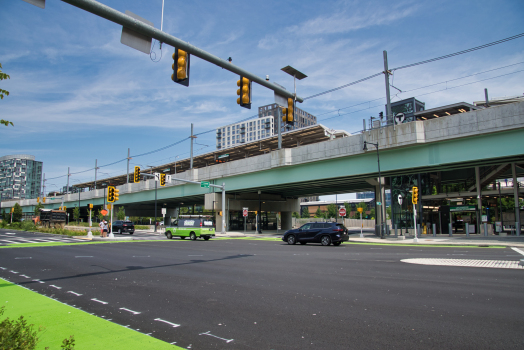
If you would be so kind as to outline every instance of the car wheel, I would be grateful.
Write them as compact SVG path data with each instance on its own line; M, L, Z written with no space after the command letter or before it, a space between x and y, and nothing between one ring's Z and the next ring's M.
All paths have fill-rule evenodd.
M292 245L296 244L296 237L293 235L289 235L287 239L287 243L290 245Z
M342 242L334 242L333 244L334 246L338 246L341 245Z
M191 232L190 235L190 239L194 241L197 239L196 234L193 232Z
M331 238L329 236L325 235L321 237L321 244L324 246L329 246L331 243Z
M301 245L306 245L307 242L300 242Z
M172 237L173 237L171 232L169 230L166 234L166 236L168 239L172 239Z
M207 240L206 241L210 239L210 238L211 237L207 236L202 237L205 239L203 240Z

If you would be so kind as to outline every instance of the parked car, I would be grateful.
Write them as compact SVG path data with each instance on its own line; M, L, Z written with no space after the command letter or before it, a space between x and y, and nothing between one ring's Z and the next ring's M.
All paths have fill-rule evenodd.
M179 217L172 225L165 228L165 234L168 239L172 239L174 237L179 237L183 240L188 236L191 240L195 240L200 237L207 241L208 240L215 235L215 228L212 220L210 216L198 215L180 215Z
M134 233L135 229L134 223L132 221L122 220L117 220L113 222L112 227L112 232L121 234L125 232L129 233L130 235Z
M313 243L320 243L326 247L332 243L336 246L340 245L343 241L347 241L349 237L347 229L342 223L330 222L312 222L305 224L299 228L286 231L282 239L284 241L291 245L298 243L302 244Z

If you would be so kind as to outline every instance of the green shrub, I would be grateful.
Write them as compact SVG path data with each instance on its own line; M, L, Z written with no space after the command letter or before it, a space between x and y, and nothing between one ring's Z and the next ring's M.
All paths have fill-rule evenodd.
M146 225L135 225L135 229L146 230L150 228L150 226Z
M34 329L32 324L28 324L22 315L17 321L7 318L0 323L0 349L5 350L9 349L30 350L34 349L38 341L37 335L37 331ZM2 316L5 310L5 305L0 310L0 316Z
M20 226L21 230L28 231L34 231L36 230L36 226L33 221L23 221Z

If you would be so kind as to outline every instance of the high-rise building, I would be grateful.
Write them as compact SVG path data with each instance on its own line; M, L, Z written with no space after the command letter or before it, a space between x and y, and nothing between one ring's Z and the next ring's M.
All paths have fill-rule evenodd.
M2 199L26 199L37 198L41 193L42 169L43 162L35 161L35 156L29 155L11 155L0 157L0 191Z
M217 149L223 149L254 141L273 136L274 125L274 119L271 115L263 118L259 118L228 125L218 128L216 133L217 143L216 142Z
M317 120L316 117L297 107L295 107L294 114L294 125L290 127L281 122L281 133L289 130L293 130L317 124ZM273 104L267 105L259 107L259 118L263 118L269 116L277 117L277 113L279 106L275 103ZM278 124L275 120L273 133L278 135Z

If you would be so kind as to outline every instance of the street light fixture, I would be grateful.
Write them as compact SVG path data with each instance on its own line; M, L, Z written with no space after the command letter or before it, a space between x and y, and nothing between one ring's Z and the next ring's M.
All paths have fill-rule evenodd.
M379 182L379 192L380 206L379 208L382 219L382 225L380 225L380 235L381 239L384 239L384 231L382 226L385 224L386 215L385 214L385 210L381 210L383 205L385 209L385 204L383 203L382 188L382 184L380 168L379 149L378 141L377 143L375 143L364 141L364 145L363 150L366 151L368 150L367 145L368 143L376 147L377 153L378 168Z

